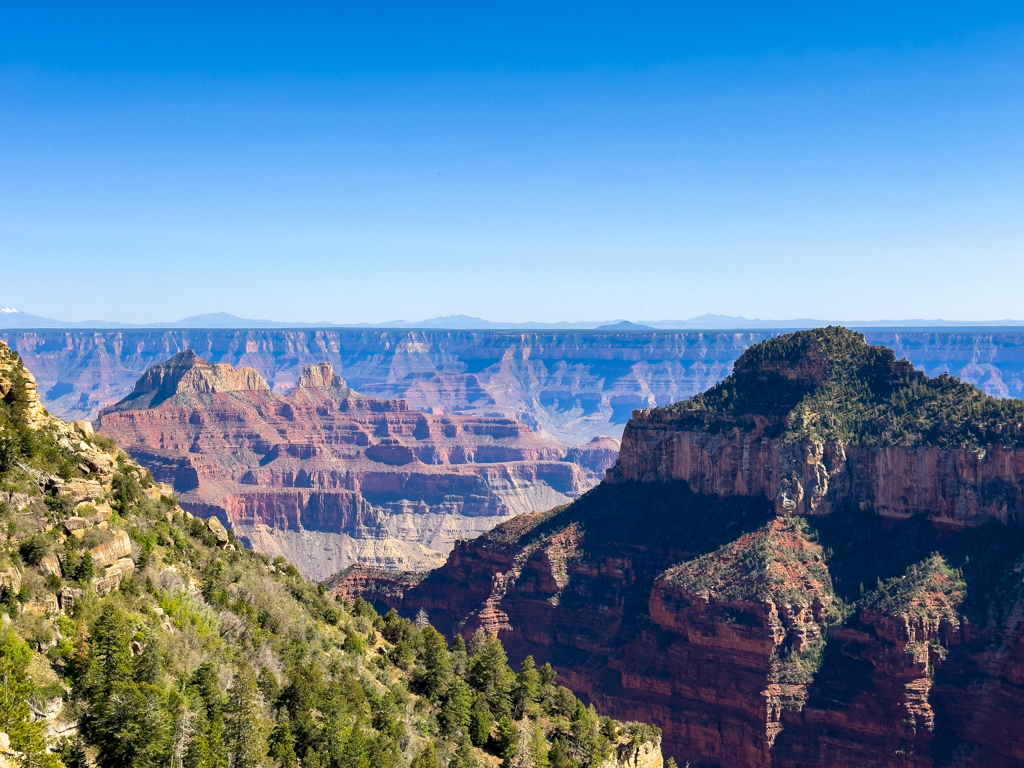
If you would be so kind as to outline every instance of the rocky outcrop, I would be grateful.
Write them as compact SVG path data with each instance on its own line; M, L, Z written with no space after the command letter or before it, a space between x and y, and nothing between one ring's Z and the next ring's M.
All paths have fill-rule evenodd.
M419 571L409 572L397 572L373 568L360 564L355 564L324 581L325 586L331 594L350 602L359 596L377 603L400 601L405 591L420 583L426 576L426 572Z
M639 412L627 428L619 462L606 481L567 507L516 518L475 541L457 544L444 566L399 594L380 589L374 597L410 616L421 608L446 632L470 635L478 627L501 636L514 660L530 654L553 665L567 684L616 717L654 722L664 730L663 748L678 761L741 768L832 766L1015 766L1024 758L1024 586L1024 528L1017 517L1019 436L1015 431L1018 405L994 406L955 381L921 381L903 374L879 385L885 399L908 386L916 399L886 399L870 407L870 414L885 413L893 401L928 433L858 421L847 442L794 438L789 404L775 414L709 410L706 401L665 411ZM788 391L795 403L827 403L814 390L834 374L856 381L857 371L826 371L785 344L791 368L760 349L752 357L799 386ZM967 411L988 414L973 432L941 420ZM994 442L980 446L934 445L956 434L992 436ZM927 387L942 394L923 420L904 404L927 402ZM755 401L763 393L738 387L723 398L729 403ZM918 446L882 444L889 433ZM864 342L842 337L846 350Z
M774 502L782 514L827 514L835 508L854 503L871 507L882 516L903 519L922 513L939 523L961 526L979 524L991 519L1015 523L1024 512L1024 449L995 445L983 449L891 446L865 447L808 441L794 443L765 435L774 425L771 419L759 418L737 419L734 428L716 432L695 431L687 414L663 410L639 410L624 431L621 457L608 479L613 482L628 481L658 482L683 480L699 493L761 496Z
M109 503L115 497L115 475L121 473L121 479L137 482L142 493L155 500L164 497L175 510L171 486L154 484L138 466L125 461L127 456L98 439L89 423L66 423L49 415L41 405L32 375L4 344L0 343L0 392L4 398L16 396L19 409L23 409L27 427L52 443L51 450L57 450L80 475L68 480L18 462L20 490L0 495L0 502L7 504L18 517L18 534L8 534L8 541L16 543L36 533L53 530L54 544L61 545L69 538L80 540L70 548L90 558L93 571L91 588L102 597L117 588L135 569L129 534L116 523L112 529L113 511ZM18 593L26 579L29 585L37 585L42 576L66 577L66 549L55 546L24 568L11 566L0 572L0 588ZM82 589L65 586L59 595L43 593L37 588L32 599L25 604L24 611L43 614L73 610L74 601L83 597ZM45 526L39 524L36 509L44 508L44 494L63 499L73 506L72 512L49 513Z
M205 383L193 389L189 382L205 382L209 364L195 363L202 375L190 373L182 363L196 358L179 356L163 365L174 373L147 374L135 394L102 414L100 429L148 465L156 478L173 484L183 505L197 515L218 517L252 545L270 553L286 555L307 575L322 579L355 562L398 570L436 567L458 539L474 537L512 516L570 501L598 481L616 457L615 442L605 437L574 449L543 438L514 419L453 414L428 414L412 410L404 401L362 397L345 386L328 362L311 366L301 376L301 385L283 397L262 387L213 392ZM153 406L151 382L174 381L174 395ZM251 377L224 375L221 380L248 383Z
M121 402L120 407L137 409L154 407L177 395L182 396L247 391L270 391L270 387L265 380L250 367L237 370L226 364L213 364L199 358L193 350L186 350L165 361L149 368L137 382L131 394Z

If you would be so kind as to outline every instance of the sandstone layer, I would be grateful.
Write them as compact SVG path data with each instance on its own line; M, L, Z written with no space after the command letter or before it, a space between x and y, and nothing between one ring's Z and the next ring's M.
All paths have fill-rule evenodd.
M541 437L514 419L455 414L427 414L410 409L404 401L362 397L347 387L328 362L308 367L294 390L283 396L273 392L256 371L211 364L188 351L154 367L140 379L133 394L101 415L100 429L150 468L157 479L173 484L184 507L201 516L216 516L256 548L288 557L308 576L321 579L357 561L400 571L439 565L456 540L475 537L510 517L570 501L597 482L618 455L615 441L602 437L575 449Z
M296 386L305 366L326 361L358 391L381 399L404 398L413 409L512 417L567 444L583 443L600 434L618 439L633 410L665 405L695 395L722 379L745 349L772 336L775 332L691 331L614 332L610 331L536 332L423 330L122 330L81 330L0 331L0 337L18 350L38 379L44 405L64 419L94 419L99 410L129 396L137 379L151 366L189 348L212 362L253 368L280 394ZM998 397L1024 396L1024 332L1018 331L870 331L868 341L886 345L932 376L948 371Z
M754 349L736 368L755 371L753 391L740 375L707 396L665 411L639 412L627 428L618 464L606 481L569 506L516 518L475 541L458 543L445 564L416 585L359 586L358 579L340 580L338 589L360 589L410 615L423 608L444 631L469 635L478 627L501 636L514 659L527 655L552 663L571 686L617 717L653 722L664 729L663 748L679 762L746 768L816 766L1018 766L1024 759L1024 529L1017 514L1022 482L1018 469L1022 404L996 402L951 379L928 379L845 331L832 330ZM831 397L846 390L861 393L854 408ZM750 402L763 404L763 413L750 413Z

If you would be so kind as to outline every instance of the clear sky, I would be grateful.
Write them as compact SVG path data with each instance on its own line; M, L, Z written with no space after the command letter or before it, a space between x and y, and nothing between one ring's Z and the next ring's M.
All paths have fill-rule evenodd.
M292 321L374 322L463 313L494 320L679 319L708 312L768 318L1024 318L1024 5L1017 3L670 3L659 5L580 3L137 3L7 3L0 11L0 304L51 317L151 322L211 311Z

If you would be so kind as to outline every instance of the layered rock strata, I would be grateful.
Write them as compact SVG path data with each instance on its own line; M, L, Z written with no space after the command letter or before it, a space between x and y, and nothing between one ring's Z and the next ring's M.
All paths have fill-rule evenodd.
M0 331L0 337L18 350L39 381L43 400L52 413L67 419L94 419L99 410L125 398L145 370L183 350L194 349L204 359L237 367L251 366L281 394L296 386L305 366L327 360L359 392L383 399L404 398L413 409L513 417L568 444L582 443L599 434L618 438L633 409L653 408L693 396L721 380L745 349L772 336L776 332L694 331L654 331L634 332L586 331L562 332L325 329L321 330L164 330L158 329ZM931 330L874 331L867 334L869 342L886 345L932 376L948 371L998 397L1024 396L1024 330L978 330L969 331Z
M274 393L253 369L229 370L186 351L155 367L140 380L133 394L101 415L100 429L149 466L156 478L173 484L184 506L196 514L217 516L258 549L290 558L308 577L323 578L357 561L400 571L439 565L456 540L476 536L513 516L572 500L598 481L617 456L617 443L605 437L574 449L541 437L514 419L450 414L428 414L411 410L404 401L362 397L347 387L328 362L309 367L300 378L300 385L285 396Z
M623 435L622 457L609 478L611 482L630 481L657 482L683 480L700 493L762 496L790 514L828 514L832 509L853 503L868 506L884 517L903 519L923 513L936 522L957 526L980 524L990 519L1015 523L1024 509L1024 449L996 444L982 448L919 446L913 447L891 446L865 447L808 440L793 443L770 435L775 422L761 418L737 419L734 427L714 432L694 431L690 415L666 410L636 410Z
M417 585L375 595L410 616L421 608L445 631L469 635L478 627L501 636L514 659L529 655L551 662L572 687L618 717L653 722L664 729L663 747L680 762L742 768L824 766L1016 766L1024 761L1024 564L1024 531L1017 514L1021 482L1017 469L1024 404L994 401L952 379L927 379L848 332L831 329L753 349L720 388L671 410L638 413L627 428L620 459L606 481L567 507L517 518L472 542L458 543L445 564Z

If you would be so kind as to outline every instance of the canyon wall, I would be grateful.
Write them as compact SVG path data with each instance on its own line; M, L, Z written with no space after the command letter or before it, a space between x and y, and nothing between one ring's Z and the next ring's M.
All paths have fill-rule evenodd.
M186 510L205 517L216 516L257 549L289 558L308 577L321 579L357 561L401 571L439 566L456 540L474 537L515 515L565 504L598 482L617 457L617 442L603 437L573 448L544 438L512 418L458 414L430 414L411 410L404 401L363 397L346 386L328 362L307 367L297 387L284 396L274 393L256 371L209 363L189 350L153 367L140 380L131 395L102 413L99 428L152 470L155 479L172 484Z
M834 509L853 504L870 508L883 517L905 519L922 513L933 521L956 526L977 525L990 519L1016 524L1024 511L1024 449L998 445L978 449L898 446L866 447L808 441L791 442L767 436L774 421L761 417L736 418L734 428L700 432L690 428L691 417L668 410L638 410L623 432L621 457L608 478L610 482L634 481L655 482L682 480L698 493L760 496L773 501L779 514L827 514Z
M129 394L136 380L152 365L186 349L194 349L204 359L237 367L251 366L279 393L295 387L305 366L327 360L358 392L385 399L404 398L413 409L512 417L567 444L583 443L600 434L618 438L633 410L660 406L690 397L722 379L743 350L777 332L691 331L616 332L395 330L87 330L0 331L0 338L18 351L37 378L44 405L64 419L88 419ZM888 346L931 375L948 371L1000 398L1024 395L1024 332L1012 330L869 331L868 341Z
M653 722L664 730L663 749L680 763L740 768L1020 766L1024 760L1024 532L1019 512L1024 492L1020 404L996 401L948 379L925 380L840 328L758 349L746 358L744 372L706 399L668 409L638 411L625 429L619 461L601 484L568 506L519 517L473 541L457 543L445 564L421 580L374 578L365 571L342 574L331 587L343 595L363 594L411 616L422 608L444 632L469 636L478 628L500 635L514 661L529 655L554 666L565 683L616 717ZM855 412L827 400L837 390L858 393L868 413L929 413L932 424L910 418L923 432L896 432L906 444L884 444L874 423L855 423L848 443L793 439L796 415L825 403L830 418ZM783 416L744 411L752 403L778 404L775 391L793 397ZM983 447L949 444L948 435L990 435ZM964 416L990 419L973 432L956 421ZM830 388L859 378L864 387ZM775 386L767 400L759 388Z

